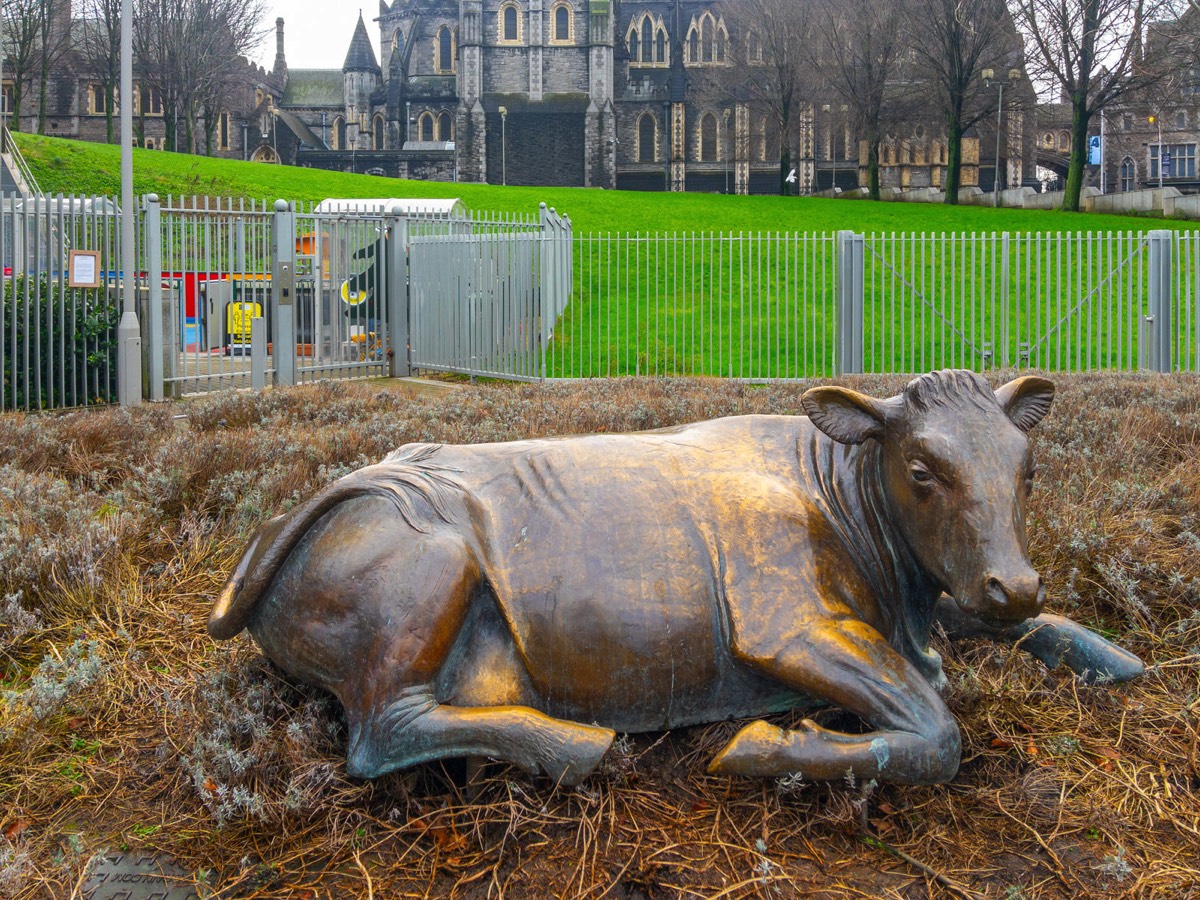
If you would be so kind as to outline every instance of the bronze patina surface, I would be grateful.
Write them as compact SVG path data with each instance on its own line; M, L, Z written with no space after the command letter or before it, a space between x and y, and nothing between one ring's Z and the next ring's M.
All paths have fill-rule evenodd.
M711 763L712 772L745 775L800 773L806 779L874 778L907 784L952 779L961 759L959 728L936 691L944 679L939 658L927 645L935 622L953 636L984 635L1014 642L1052 666L1061 660L1086 677L1130 679L1142 671L1137 658L1069 620L1041 613L1046 593L1028 558L1025 519L1033 468L1026 434L1049 410L1054 386L1042 377L1022 377L993 392L979 375L955 370L921 376L896 397L880 401L840 387L815 387L802 397L806 416L738 416L645 433L572 437L469 446L410 445L334 483L291 512L270 521L255 536L210 615L209 631L227 639L247 626L268 657L293 677L335 693L345 708L349 729L348 770L362 778L443 756L491 756L573 783L594 769L618 731L658 730L827 702L854 713L870 727L863 735L832 731L809 721L789 732L759 720L745 726Z

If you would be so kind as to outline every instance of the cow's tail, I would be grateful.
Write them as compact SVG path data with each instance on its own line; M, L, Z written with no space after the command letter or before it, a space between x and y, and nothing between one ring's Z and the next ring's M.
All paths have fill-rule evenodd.
M439 445L410 445L399 450L380 463L354 472L329 485L298 507L265 523L253 537L217 599L208 619L208 631L215 639L227 639L236 635L249 624L260 599L299 542L324 515L342 503L359 497L378 496L391 502L409 525L419 532L429 531L432 518L413 501L422 500L436 519L450 522L449 499L461 491L461 485L451 476L453 470L433 464L429 459L440 449Z

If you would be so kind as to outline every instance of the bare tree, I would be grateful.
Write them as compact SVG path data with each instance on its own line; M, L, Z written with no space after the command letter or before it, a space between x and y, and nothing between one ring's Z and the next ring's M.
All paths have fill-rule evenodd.
M786 179L793 166L793 150L798 147L803 108L813 99L806 94L812 87L814 79L809 56L797 50L811 43L811 4L794 0L744 0L739 9L739 33L733 44L731 55L734 65L728 69L728 85L737 98L745 100L767 116L779 138L779 190L782 195L790 192Z
M867 147L868 192L872 199L880 198L879 147L889 124L903 118L904 110L899 105L910 85L899 77L907 52L905 23L913 11L903 0L818 0L813 32L816 40L810 45L832 90L848 108Z
M40 135L45 133L47 118L47 107L50 81L57 64L70 48L71 32L71 8L69 4L56 3L51 0L43 0L39 8L41 23L38 33L38 108L37 131Z
M1078 212L1087 156L1087 132L1094 116L1115 101L1130 94L1143 91L1168 74L1171 61L1163 59L1148 60L1144 53L1147 24L1162 19L1177 20L1186 6L1184 0L1009 0L1016 22L1027 38L1030 73L1060 89L1070 101L1072 116L1069 166L1063 209Z
M4 0L0 25L3 30L4 55L6 64L12 76L13 88L13 100L10 112L12 125L19 130L27 87L32 85L37 70L41 28L43 24L41 9L44 0Z
M995 111L994 91L986 88L980 77L981 70L988 65L1002 72L1020 66L1021 48L1004 0L925 0L925 14L909 19L909 43L913 50L918 71L931 90L931 98L944 117L947 136L947 160L944 184L945 204L957 204L961 180L963 135L968 129Z
M196 128L202 113L220 109L235 75L247 65L246 58L259 45L267 32L260 25L267 7L261 0L139 0L138 27L135 31L135 50L144 83L162 96L167 149L193 152L197 149ZM211 129L216 115L206 115L206 147L211 145Z
M120 26L121 0L83 0L81 11L83 20L82 33L78 40L78 51L87 75L95 79L103 92L106 121L106 140L110 143L115 142L115 125L113 113L119 79L120 57Z

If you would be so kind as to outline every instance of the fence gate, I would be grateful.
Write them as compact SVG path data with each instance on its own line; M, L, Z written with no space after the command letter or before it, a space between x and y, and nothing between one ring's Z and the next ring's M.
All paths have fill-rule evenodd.
M148 356L151 400L216 390L254 386L251 368L251 336L253 321L262 318L267 342L275 336L271 299L272 215L266 203L211 199L147 195L144 201L144 269L148 274L148 290L141 318Z
M545 346L567 304L571 286L571 231L569 219L542 205L538 220L523 218L462 220L446 226L410 230L408 255L411 362L413 368L519 380L539 380L545 377Z

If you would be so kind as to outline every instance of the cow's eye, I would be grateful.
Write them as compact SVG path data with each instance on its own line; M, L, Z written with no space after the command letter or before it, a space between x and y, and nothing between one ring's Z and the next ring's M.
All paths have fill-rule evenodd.
M927 485L932 484L935 480L935 476L923 463L917 462L910 463L910 475L913 481L919 485Z

